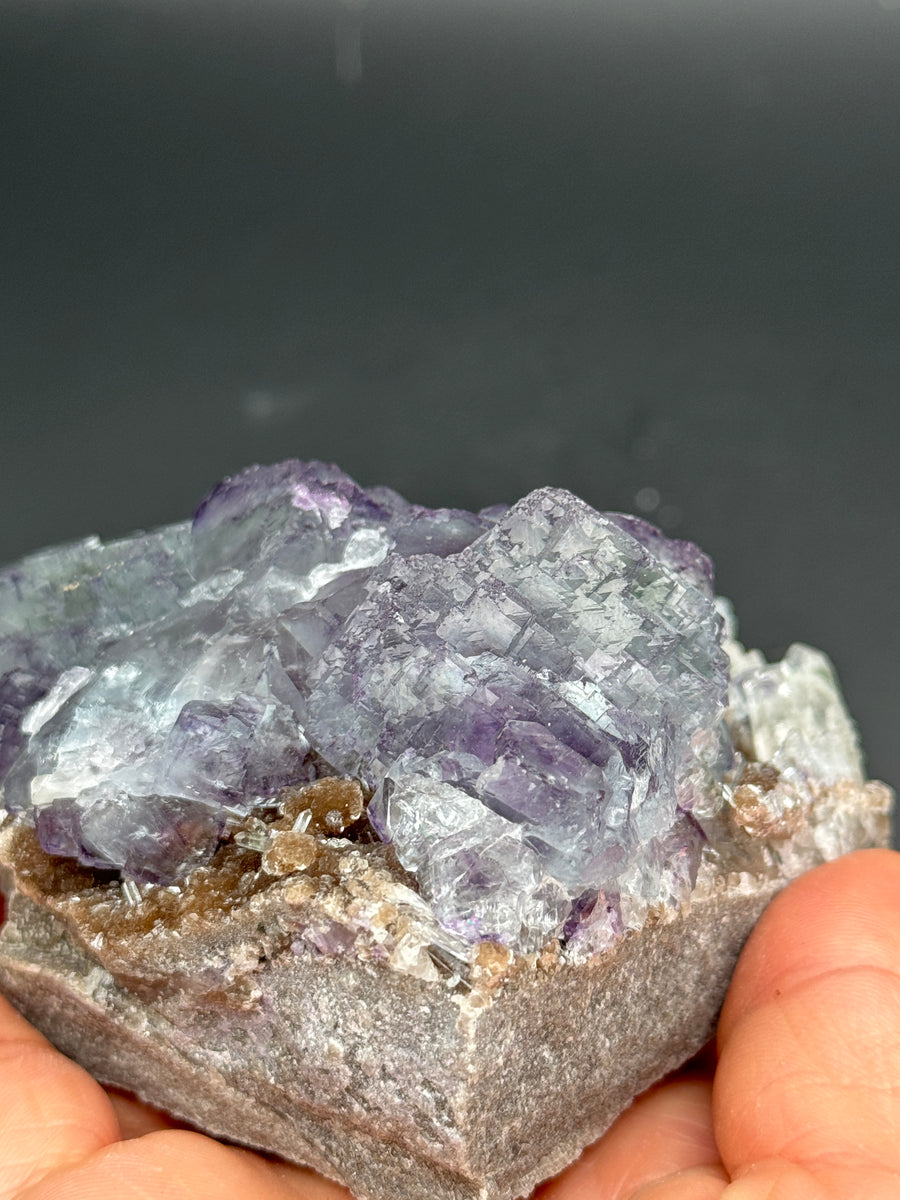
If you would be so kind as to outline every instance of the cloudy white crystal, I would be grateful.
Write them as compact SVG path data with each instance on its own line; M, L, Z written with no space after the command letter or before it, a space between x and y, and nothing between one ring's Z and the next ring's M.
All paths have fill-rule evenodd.
M735 677L732 686L732 707L738 722L745 726L753 758L772 763L782 770L798 769L811 777L830 783L840 780L863 781L864 773L861 752L855 727L843 701L832 664L823 652L802 644L793 644L779 663L769 664L763 660Z

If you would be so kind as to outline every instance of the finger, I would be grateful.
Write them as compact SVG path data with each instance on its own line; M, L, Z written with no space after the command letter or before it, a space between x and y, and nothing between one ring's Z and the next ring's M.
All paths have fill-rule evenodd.
M115 1089L105 1088L116 1117L121 1138L126 1139L136 1138L148 1133L171 1129L188 1127L164 1113L143 1103L133 1096Z
M103 1090L86 1072L60 1054L0 996L0 1079L2 1083L2 1103L0 1107L0 1200L6 1200L47 1173L75 1163L118 1139L119 1132L113 1108Z
M584 1153L580 1159L561 1175L539 1188L534 1200L629 1200L639 1189L665 1178L701 1168L719 1187L708 1195L717 1196L724 1186L724 1177L713 1133L710 1083L700 1080L679 1080L661 1086L640 1097L615 1123L604 1137ZM705 1198L706 1193L697 1190L696 1196Z
M727 1185L721 1168L702 1167L677 1173L642 1187L629 1198L629 1200L726 1200L730 1193L726 1191Z
M48 1175L21 1200L196 1200L200 1197L213 1197L217 1200L352 1200L349 1191L305 1169L269 1161L256 1154L226 1146L200 1134L182 1130L151 1133L139 1138L112 1144L63 1173Z
M781 1159L761 1161L746 1168L739 1179L722 1194L721 1200L853 1200L857 1197L867 1200L897 1200L899 1192L896 1180L873 1178L871 1174L863 1176L853 1168L832 1171L825 1181L816 1173Z
M753 1164L746 1168L740 1179L733 1183L723 1195L722 1200L837 1200L838 1196L844 1200L844 1193L834 1193L806 1169L778 1158Z
M717 1029L720 1043L729 1037L731 1029L743 1014L812 978L853 965L866 965L895 972L900 964L900 853L886 850L867 850L848 855L802 876L776 898L764 914L740 957Z
M866 851L825 866L796 882L774 901L758 925L739 963L720 1022L719 1065L714 1094L715 1129L723 1161L736 1181L726 1194L727 1200L756 1200L756 1196L803 1200L834 1194L845 1200L900 1194L900 854Z

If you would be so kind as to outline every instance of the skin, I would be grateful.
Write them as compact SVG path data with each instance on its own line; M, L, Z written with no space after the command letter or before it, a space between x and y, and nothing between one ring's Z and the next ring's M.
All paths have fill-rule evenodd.
M741 956L720 1020L717 1043L686 1069L641 1097L569 1171L540 1187L533 1200L900 1200L900 853L865 850L820 868L790 886L766 911ZM180 1127L124 1097L110 1094L58 1053L8 1006L0 1003L0 1200L348 1200L348 1192L308 1172L221 1144Z

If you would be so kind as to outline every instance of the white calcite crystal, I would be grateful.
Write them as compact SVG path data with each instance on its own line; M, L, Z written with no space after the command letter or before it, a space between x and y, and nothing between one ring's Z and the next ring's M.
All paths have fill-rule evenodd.
M730 606L714 596L710 561L690 543L670 540L639 519L595 511L567 492L550 488L478 514L417 508L386 488L362 489L334 466L288 462L226 479L201 505L193 521L105 546L94 539L34 556L0 573L0 779L7 816L0 837L11 911L0 941L0 986L58 1045L98 1075L211 1131L313 1166L371 1200L512 1200L573 1159L639 1091L696 1051L710 1034L739 948L767 900L791 878L828 857L888 840L889 789L865 781L856 734L825 655L797 645L776 665L739 645Z

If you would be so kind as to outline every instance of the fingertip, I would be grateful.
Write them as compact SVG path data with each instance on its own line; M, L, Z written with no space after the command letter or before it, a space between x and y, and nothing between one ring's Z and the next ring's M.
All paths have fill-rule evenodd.
M737 965L719 1022L718 1043L720 1051L741 1019L749 1012L815 977L836 969L863 966L900 972L900 853L891 849L860 850L820 866L793 882L771 902L751 935Z
M735 1200L801 1196L787 1167L807 1173L815 1183L823 1172L844 1164L871 1180L887 1174L900 1179L900 854L893 851L866 851L826 864L793 883L769 906L746 945L734 976L719 1025L719 1067L715 1082L713 1108L717 1140L726 1168L741 1179L732 1185ZM781 1171L769 1192L765 1176L743 1179L748 1169L765 1158Z
M70 1175L65 1200L100 1200L121 1195L121 1179L127 1175L130 1196L137 1200L160 1200L160 1173L165 1172L165 1200L193 1200L197 1197L215 1196L220 1200L353 1200L347 1189L307 1169L280 1161L272 1161L254 1152L219 1142L196 1131L183 1129L149 1131L133 1140L112 1145L90 1159Z
M3 1081L3 1103L0 1107L0 1195L5 1187L22 1186L61 1166L76 1162L119 1138L119 1126L108 1099L98 1084L81 1068L61 1054L0 995L0 1077Z

